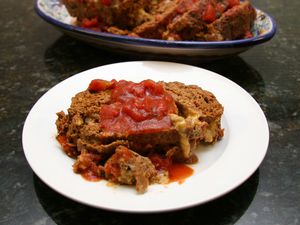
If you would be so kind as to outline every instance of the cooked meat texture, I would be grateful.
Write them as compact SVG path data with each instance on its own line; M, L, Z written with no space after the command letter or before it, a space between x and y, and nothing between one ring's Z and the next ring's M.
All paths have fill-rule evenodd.
M231 8L228 0L176 0L172 1L168 0L142 0L138 1L124 0L113 0L109 1L97 0L62 0L71 16L76 17L79 25L84 24L84 20L96 18L100 30L121 35L129 35L139 37L170 40L186 40L209 41L217 41L230 40L244 38L249 34L257 13L248 0ZM213 10L212 14L205 19L205 12Z
M101 157L97 154L90 153L86 151L84 152L83 152L78 156L76 161L73 166L73 170L75 173L84 174L88 175L90 179L97 178L102 178L105 176L103 167L100 163L101 159Z
M64 137L66 149L64 149L69 156L75 157L86 151L95 154L99 154L103 160L111 156L119 145L125 146L142 155L146 155L151 152L156 151L166 152L175 146L182 150L182 158L187 160L193 155L192 152L201 142L212 143L220 139L223 135L223 130L221 127L221 116L223 112L223 107L217 100L213 94L198 87L193 85L187 85L177 82L162 82L164 87L174 98L178 111L178 115L174 114L170 115L173 126L168 130L155 133L137 134L119 134L103 132L100 128L100 109L102 105L110 103L110 91L103 91L96 93L92 93L87 90L79 93L72 98L72 102L67 114L59 111L56 123L58 131L58 136Z
M213 6L216 8L216 0L177 0L173 1L162 2L160 8L164 8L164 10L158 11L156 13L150 21L142 24L134 29L134 32L139 36L147 38L154 38L172 40L196 40L196 34L200 32L207 32L207 21L202 20L202 15L203 15L208 6ZM221 0L217 4L222 4L224 11L228 6L228 0ZM217 15L215 16L220 16L221 12L217 11Z
M253 23L256 16L256 12L255 10L248 1L242 2L241 4L227 10L228 4L226 0L224 1L220 1L224 7L225 12L217 11L216 16L216 20L211 23L203 20L204 19L198 15L203 15L204 10L207 8L207 5L212 4L211 1L201 1L191 9L183 14L178 16L168 25L166 30L163 34L162 38L170 40L187 40L210 41L218 41L240 39L244 38L251 29Z
M148 38L152 38L161 39L163 34L166 30L169 23L179 14L181 14L185 12L193 5L193 1L189 0L176 0L174 1L163 1L159 4L157 9L156 9L154 14L150 20L134 28L133 32L139 36L141 37Z
M97 153L104 158L109 157L114 151L117 146L122 145L128 145L128 141L115 137L112 139L103 134L99 128L99 124L100 116L99 114L101 106L110 102L110 91L105 91L97 93L92 93L88 91L84 91L77 94L72 98L72 102L67 115L63 112L58 112L58 118L56 122L58 132L58 136L65 137L67 145L74 146L74 144L77 148L77 155L86 150L90 152Z
M209 143L215 142L223 137L223 129L221 129L221 117L223 113L223 108L216 98L211 92L204 90L199 87L195 85L186 85L182 83L178 82L171 82L167 83L163 82L165 89L170 92L174 99L178 108L180 116L193 123L193 126L190 126L191 131L188 134L189 139L197 142L198 143L201 141Z
M206 40L219 41L228 40L241 39L245 38L248 33L250 32L253 25L254 20L256 16L256 12L248 0L239 5L230 9L223 14L220 18L216 20L208 26L208 33L201 36Z
M105 175L108 180L115 183L131 185L135 185L138 193L144 193L147 189L148 185L153 181L150 180L155 179L156 174L156 170L149 158L141 156L134 152L123 146L119 146L116 150L114 154L108 159L104 166Z
M68 155L75 157L85 151L100 154L103 160L112 155L115 149L120 145L125 146L142 155L146 155L150 152L155 151L160 151L165 152L175 146L179 147L182 151L183 158L187 159L192 156L192 151L202 142L212 143L220 139L223 135L223 130L220 123L223 111L223 107L217 100L213 94L198 87L177 82L172 82L168 83L162 82L165 88L173 97L177 106L179 113L170 115L173 125L169 130L155 133L141 134L116 134L103 132L100 128L100 109L103 104L109 104L110 100L110 91L102 91L98 93L92 93L87 90L79 93L73 98L67 115L63 112L59 112L56 123L58 131L58 135L65 138L66 147L72 147Z
M107 90L96 92L86 90L75 95L67 112L58 112L56 124L58 132L57 138L66 154L77 159L73 167L74 172L91 177L104 177L113 182L123 184L135 184L138 192L143 194L151 182L160 183L166 180L166 173L157 174L153 165L150 160L146 156L152 153L158 153L166 156L176 162L194 163L198 160L193 151L201 142L212 143L223 137L223 130L221 127L221 117L223 113L223 108L214 95L210 92L202 89L195 85L188 85L178 82L160 82L164 88L173 98L177 107L176 114L169 114L173 126L168 130L152 133L125 134L121 133L106 132L101 129L100 122L101 122L100 111L102 106L111 103L111 90Z
M195 40L196 36L196 34L206 29L206 22L202 20L201 16L198 15L202 15L207 5L210 1L208 0L203 0L197 2L188 10L181 14L177 14L175 18L167 24L165 31L162 34L162 39L173 40Z
M136 1L128 0L113 0L109 1L97 0L84 0L80 1L76 0L62 0L71 16L76 17L80 25L84 18L91 19L97 17L99 21L105 25L111 25L117 26L124 29L136 26L148 20L149 15L149 11L152 4L157 4L157 0L140 0Z

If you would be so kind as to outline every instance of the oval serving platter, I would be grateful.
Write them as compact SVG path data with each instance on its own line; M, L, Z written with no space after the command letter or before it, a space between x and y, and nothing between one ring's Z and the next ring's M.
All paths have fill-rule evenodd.
M147 53L155 55L182 56L202 58L211 59L222 58L226 56L235 55L245 51L252 47L268 41L276 34L276 23L272 17L266 13L256 8L257 16L252 30L253 36L252 38L237 40L213 42L195 41L173 41L141 38L118 35L105 32L94 31L90 29L78 27L75 24L76 19L70 16L65 7L60 0L37 0L35 4L35 9L38 15L47 22L53 25L64 33L72 37L92 45L106 49L130 53Z

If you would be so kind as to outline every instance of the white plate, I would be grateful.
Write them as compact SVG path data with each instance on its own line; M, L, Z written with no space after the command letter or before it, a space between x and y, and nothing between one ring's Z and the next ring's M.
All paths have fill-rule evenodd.
M140 38L125 36L102 32L92 31L94 30L79 27L74 24L74 18L70 16L65 7L61 2L61 0L36 0L35 9L38 15L43 19L56 27L68 35L80 40L99 47L105 48L111 51L119 51L129 53L147 53L156 56L181 57L190 57L205 60L210 60L222 58L226 56L237 54L247 50L252 47L270 40L276 34L276 23L272 17L266 13L256 8L257 14L252 31L253 37L247 39L227 41L220 41L216 42L212 41L208 42L198 41L172 41L152 39Z
M77 74L59 83L42 96L32 108L25 122L23 130L23 146L26 158L36 175L52 188L63 195L79 202L92 206L111 210L131 212L149 212L166 211L188 207L204 203L227 193L235 188L247 179L258 167L266 154L269 138L269 132L266 118L256 101L243 89L231 81L217 74L200 68L182 64L150 61L138 61L113 64L99 67ZM151 185L146 193L142 195L137 194L134 187L120 186L112 187L107 185L107 181L93 182L88 182L72 171L73 160L64 154L56 140L56 113L62 110L66 111L71 102L71 97L77 93L86 89L90 81L95 78L140 81L146 79L183 82L187 84L195 84L214 93L220 103L224 106L225 110L222 120L222 125L225 129L225 135L223 139L214 145L200 148L197 152L200 162L192 166L195 173L181 184L175 182L168 185Z

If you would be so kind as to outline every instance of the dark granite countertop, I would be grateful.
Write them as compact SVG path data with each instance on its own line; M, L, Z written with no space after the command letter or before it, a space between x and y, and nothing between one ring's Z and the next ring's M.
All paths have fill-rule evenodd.
M85 206L64 197L52 190L33 173L24 156L22 145L22 130L25 118L33 105L47 90L64 79L83 70L110 63L133 60L152 59L144 55L137 57L116 54L93 48L64 35L38 17L33 10L34 2L28 0L18 1L0 0L1 33L0 38L0 137L0 225L26 224L30 225L59 224L129 224L140 219L140 224L224 224L293 225L300 224L300 79L300 28L298 14L300 7L300 0L285 1L278 0L252 1L255 5L272 15L278 23L277 35L269 42L254 48L238 56L210 63L191 62L191 64L211 70L229 78L247 90L257 101L265 113L270 129L270 141L267 155L258 170L240 186L226 195L211 202L191 208L174 212L147 215L110 212Z

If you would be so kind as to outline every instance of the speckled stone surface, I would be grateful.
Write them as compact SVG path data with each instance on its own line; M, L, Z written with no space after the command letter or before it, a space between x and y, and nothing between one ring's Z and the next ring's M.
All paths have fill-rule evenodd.
M295 225L300 224L300 86L300 27L299 18L300 0L283 1L279 0L251 1L258 7L272 15L278 23L278 30L275 38L236 57L211 63L202 64L195 62L185 62L212 70L229 78L243 87L257 100L267 117L270 129L270 142L267 155L260 167L245 183L225 196L203 205L179 211L159 214L143 215L128 214L104 211L79 204L62 196L51 189L34 175L25 158L22 147L22 128L27 114L36 101L50 88L67 77L84 70L97 66L111 63L131 60L152 59L146 56L132 56L120 55L93 48L63 35L39 18L33 10L34 2L28 0L18 1L0 0L1 33L0 38L0 153L0 225L48 225L57 224L61 225L104 224L132 224L132 221L140 221L140 224L191 224L226 225L230 224L249 225Z

